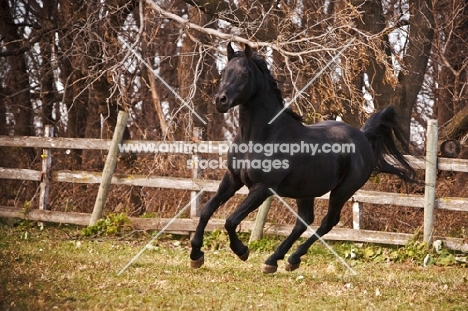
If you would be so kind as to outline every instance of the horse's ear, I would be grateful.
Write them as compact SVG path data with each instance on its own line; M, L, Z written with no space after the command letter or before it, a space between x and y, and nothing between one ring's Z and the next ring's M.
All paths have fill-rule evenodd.
M245 57L249 60L253 59L252 58L253 52L251 48L248 44L245 44L245 48L244 51Z
M229 42L227 46L227 53L228 61L230 61L234 56L234 51L232 47L232 42Z

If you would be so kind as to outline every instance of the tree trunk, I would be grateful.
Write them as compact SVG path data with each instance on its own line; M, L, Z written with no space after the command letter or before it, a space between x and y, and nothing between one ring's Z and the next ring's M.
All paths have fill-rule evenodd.
M146 47L147 50L143 51L145 57L153 59L149 64L156 64L154 69L158 69L159 74L176 92L179 88L178 81L178 67L179 57L167 57L179 54L179 47L176 45L180 37L179 25L171 21L161 19L157 25L146 23L145 33L147 34ZM185 131L187 124L186 114L190 113L186 107L179 108L183 105L166 86L161 83L157 83L156 86L160 102L168 105L168 112L171 118L170 122L168 126L175 140L183 140L187 138ZM171 2L171 10L178 14L182 15L186 5L180 1ZM146 10L145 15L150 19L154 17L152 10ZM173 114L179 110L178 116ZM154 60L157 56L159 63ZM158 44L163 41L167 44Z
M424 77L431 50L434 33L434 21L432 13L432 4L431 0L415 0L410 2L410 8L411 16L409 20L410 28L408 39L408 48L405 54L403 62L404 70L400 71L397 82L393 77L393 72L386 72L391 66L386 67L374 57L369 57L369 64L365 69L369 77L369 80L373 93L374 104L378 110L390 105L394 105L397 116L397 121L409 142L412 111L424 81ZM357 21L358 27L375 34L380 33L385 27L385 20L382 8L382 1L378 0L374 1L367 1L357 0L352 2L355 6L361 5L360 9L363 9L365 13L362 16L362 21ZM387 57L387 61L390 66L391 63L391 51L389 47L388 35L384 34L382 38L383 49Z
M438 39L438 61L440 69L438 77L438 83L436 107L435 112L442 129L441 134L441 138L446 139L457 139L468 130L466 122L467 113L466 108L468 100L468 89L466 85L468 78L468 65L466 52L468 49L468 5L465 0L456 0L437 3L436 11L445 12L437 17Z
M42 36L40 40L40 46L42 62L41 71L40 91L41 113L41 117L43 125L51 125L56 127L57 123L53 116L53 112L54 106L58 103L56 98L54 70L53 68L54 58L53 52L55 43L55 32L51 31L52 29L56 29L57 25L55 25L49 17L57 15L57 4L53 1L46 1L43 8L44 12L44 18L40 19L41 27L48 30ZM57 110L56 114L58 114L58 108Z
M185 36L181 50L178 70L180 95L185 98L190 100L196 113L191 116L194 127L200 127L204 129L204 133L205 139L223 139L223 134L218 130L225 125L224 115L217 112L212 102L212 94L216 93L219 79L219 74L216 65L216 60L208 53L200 52L200 44L193 41L206 42L208 39L206 35L196 32L189 31L189 35ZM192 22L202 25L209 24L210 20L210 16L193 7L189 7L189 14ZM206 123L202 122L203 119Z
M416 0L410 6L410 14L411 12L409 39L408 49L404 61L404 66L407 72L400 71L398 78L399 84L403 87L394 101L397 115L397 120L400 126L404 131L405 136L409 139L410 133L410 126L412 111L423 83L429 58L430 56L434 34L434 19L432 7L432 0Z
M2 38L5 56L0 56L6 60L6 68L5 78L2 82L3 85L0 100L0 117L3 117L2 123L6 124L6 113L10 112L14 119L9 118L10 129L5 127L2 129L10 135L25 136L35 135L34 130L33 119L28 70L26 63L25 52L22 46L24 38L20 35L19 26L16 25L9 5L9 1L5 0L0 0L0 35ZM29 166L34 156L34 150L29 148L23 149L0 148L0 166L13 167L18 167L18 165Z
M445 125L441 127L439 136L441 140L459 139L468 132L468 104L460 111Z

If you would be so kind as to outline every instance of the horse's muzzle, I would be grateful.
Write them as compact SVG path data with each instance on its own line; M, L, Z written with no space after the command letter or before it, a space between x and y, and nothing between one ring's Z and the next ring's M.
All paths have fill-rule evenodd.
M214 98L214 103L216 106L217 111L221 113L224 113L228 111L231 105L230 106L230 102L227 96L223 93L221 94L216 94Z

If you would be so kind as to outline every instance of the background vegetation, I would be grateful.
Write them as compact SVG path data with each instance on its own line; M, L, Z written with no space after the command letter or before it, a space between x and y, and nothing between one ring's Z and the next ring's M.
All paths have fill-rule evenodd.
M211 100L219 82L219 73L225 62L225 45L231 40L250 44L267 59L287 101L298 96L291 106L310 123L338 117L358 128L372 111L392 104L397 108L398 119L412 141L412 154L422 154L426 121L430 118L437 118L441 126L440 139L464 139L467 127L467 96L468 4L462 0L334 0L270 1L140 0L68 1L0 0L0 135L41 135L45 124L53 125L57 137L96 138L111 138L118 110L126 110L132 115L124 138L158 140L191 140L193 127L203 127L205 140L229 140L237 130L236 111L226 115L215 113ZM151 213L155 216L173 216L175 207L187 204L189 194L181 191L112 186L108 205L112 211L133 214ZM117 170L121 172L190 178L191 172L186 167L186 158L173 155L130 155L121 157ZM51 209L90 212L98 186L54 183L51 189ZM365 214L364 228L395 230L414 232L421 222L421 210L379 208L378 213ZM71 150L53 151L53 169L88 170L102 171L105 154L98 151ZM0 187L0 205L36 208L38 182L2 181ZM0 167L38 168L42 150L0 147ZM440 175L438 195L463 196L467 193L464 174L445 173ZM461 236L467 222L462 213L443 213L436 223L438 233ZM383 189L389 191L407 191L398 180L382 177L367 184L367 189ZM206 121L206 126L154 75L159 76ZM299 91L342 50L341 54L303 93ZM293 219L279 209L272 221L287 222ZM203 178L218 179L222 171L204 170ZM349 206L344 212L342 225L350 225ZM228 203L221 217L235 207L239 199ZM408 190L417 194L422 188L415 187ZM466 147L459 156L466 157Z

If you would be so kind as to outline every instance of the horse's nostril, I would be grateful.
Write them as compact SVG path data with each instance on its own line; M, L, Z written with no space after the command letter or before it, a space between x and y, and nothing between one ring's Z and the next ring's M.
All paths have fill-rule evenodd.
M219 102L224 104L225 103L227 102L227 97L225 95L221 95L223 96L219 97Z

